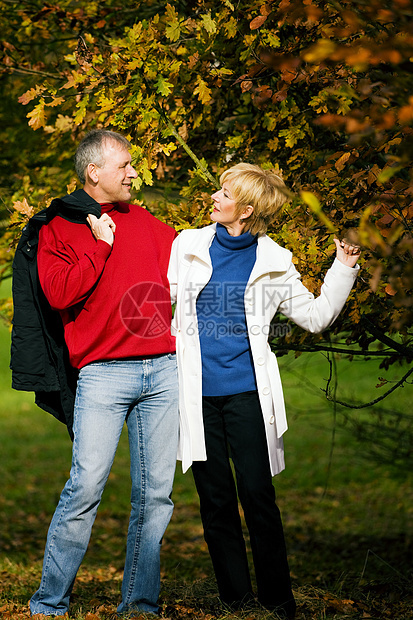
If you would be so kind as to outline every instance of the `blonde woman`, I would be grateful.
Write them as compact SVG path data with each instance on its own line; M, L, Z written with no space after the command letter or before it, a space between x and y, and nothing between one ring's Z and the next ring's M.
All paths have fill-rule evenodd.
M293 619L296 607L292 591L281 517L276 503L272 477L284 469L283 434L287 428L282 389L276 359L267 342L271 321L277 310L311 333L321 332L332 324L344 305L357 275L359 248L335 240L338 255L325 277L319 297L315 298L302 284L289 251L281 247L265 234L286 199L284 182L277 173L250 164L242 163L225 170L220 179L221 189L212 195L213 207L210 218L215 223L202 229L183 231L173 243L168 275L176 308L172 327L176 337L179 380L180 430L179 458L185 471L191 466L199 497L204 533L213 564L221 601L235 609L255 602L238 507L238 494L248 527L255 571L258 603L284 617ZM234 466L236 483L233 476L230 460Z

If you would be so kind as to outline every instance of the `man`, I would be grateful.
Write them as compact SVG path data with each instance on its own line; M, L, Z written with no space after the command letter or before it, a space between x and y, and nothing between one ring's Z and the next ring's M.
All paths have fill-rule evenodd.
M29 603L32 615L63 615L68 611L70 595L78 569L86 551L100 499L112 465L123 424L127 423L131 458L132 504L127 540L126 558L119 615L131 612L158 612L157 600L160 588L160 544L173 510L171 495L176 458L178 433L177 388L175 344L170 332L171 309L167 273L171 244L176 235L175 231L138 206L130 204L132 179L138 175L131 164L130 144L122 135L105 130L93 130L80 142L75 159L76 171L84 187L54 204L52 218L40 231L37 261L40 284L51 307L60 313L72 366L79 370L73 421L73 453L70 477L63 490L48 532L41 584Z

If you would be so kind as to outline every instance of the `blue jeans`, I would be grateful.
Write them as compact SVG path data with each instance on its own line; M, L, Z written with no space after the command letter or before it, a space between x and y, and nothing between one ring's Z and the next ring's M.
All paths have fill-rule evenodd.
M31 614L62 615L68 611L70 596L76 575L86 551L100 500L110 471L125 419L128 429L132 480L131 511L127 540L126 560L122 588L122 601L118 608L118 613L136 610L157 613L160 584L160 551L162 538L173 511L171 496L177 454L178 420L176 358L174 353L152 358L93 363L81 369L78 382L74 415L74 436L72 462L70 477L63 490L48 532L40 586L30 601Z

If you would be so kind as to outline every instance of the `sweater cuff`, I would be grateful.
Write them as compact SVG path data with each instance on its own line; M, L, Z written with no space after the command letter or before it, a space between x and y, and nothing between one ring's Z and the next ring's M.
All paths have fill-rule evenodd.
M96 254L103 257L106 260L110 254L112 250L113 245L112 247L110 244L103 240L99 239L100 240L97 240L96 250Z

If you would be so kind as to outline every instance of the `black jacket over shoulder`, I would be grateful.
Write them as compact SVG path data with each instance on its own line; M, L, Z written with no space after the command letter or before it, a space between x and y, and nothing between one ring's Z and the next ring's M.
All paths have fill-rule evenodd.
M63 327L59 313L51 308L40 286L37 267L37 251L40 228L49 222L53 217L58 216L81 225L86 225L86 217L90 213L100 217L101 213L100 205L83 190L78 190L62 199L54 199L50 206L32 217L24 228L14 256L12 292L14 310L11 343L11 353L12 387L17 390L30 391L35 392L35 401L38 406L48 412L67 425L69 434L73 439L73 414L77 377L77 371L69 364L69 356L64 339Z

